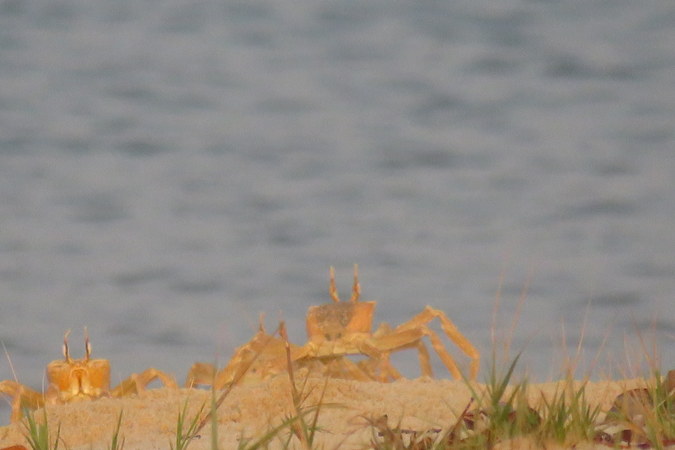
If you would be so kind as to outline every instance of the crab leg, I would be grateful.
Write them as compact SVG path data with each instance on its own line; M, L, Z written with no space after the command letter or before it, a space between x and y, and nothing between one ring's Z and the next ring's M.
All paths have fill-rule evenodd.
M421 368L424 375L431 377L433 377L433 374L430 362L430 356L426 346L425 346L423 341L419 340L417 344L418 356Z
M451 320L442 311L426 306L422 312L415 316L407 322L398 326L395 331L412 329L424 327L435 318L439 319L443 330L448 337L471 359L470 372L470 379L475 379L479 369L480 354L467 338L462 334ZM441 341L430 329L429 335L434 348L449 370L451 365L455 365L453 360L444 348ZM462 378L454 373L452 374L457 378Z
M361 361L358 364L361 369L368 374L370 380L374 380L382 382L390 382L401 378L403 376L392 366L388 352L378 359L372 358Z
M422 340L423 336L429 336L433 347L445 365L454 377L460 379L461 375L453 359L444 348L440 340L434 331L428 328L424 323L418 324L413 328L400 328L407 325L411 322L407 322L398 327L389 334L374 339L374 346L381 352L391 353L392 351L401 350L414 347L418 349L418 356L423 375L432 377L433 373L430 362L430 356L428 351ZM362 351L367 354L365 350Z
M372 381L373 378L370 373L364 370L365 369L347 358L342 357L339 362L345 366L352 379L364 381Z
M189 370L186 378L185 385L186 388L191 388L200 385L207 385L212 386L214 383L217 371L215 366L213 364L197 362L196 361Z
M44 406L44 399L43 395L21 384L11 380L6 380L1 382L0 383L0 393L6 394L12 399L11 404L12 408L11 421L14 422L21 420L22 414L22 409L25 408L33 410Z
M462 377L461 373L458 368L454 360L444 347L442 342L436 333L429 329L429 336L432 346L444 364L448 369L452 375L455 379L461 379ZM475 374L471 374L471 379L475 378Z
M173 377L159 370L152 368L150 368L139 374L134 374L124 380L115 388L111 392L111 397L120 397L132 394L137 394L143 391L146 387L149 384L158 378L166 387L173 388L177 388L177 383Z

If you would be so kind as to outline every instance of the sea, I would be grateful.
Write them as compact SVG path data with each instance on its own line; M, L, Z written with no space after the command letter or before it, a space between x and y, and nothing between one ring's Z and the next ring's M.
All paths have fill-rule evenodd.
M305 314L310 306L328 302L329 269L334 266L340 298L349 299L356 263L364 300L378 301L373 326L405 324L428 305L446 314L483 355L479 381L505 371L515 359L517 376L540 382L571 374L577 378L631 377L675 368L675 7L673 0L451 0L115 0L0 0L0 343L0 380L15 379L37 390L45 389L45 365L62 357L63 336L68 329L71 356L82 357L86 333L91 337L92 357L110 359L112 384L151 367L174 374L181 384L195 361L223 364L256 332L261 315L270 334L284 320L293 344L306 343ZM410 378L421 375L415 348L393 353L394 365ZM434 321L418 324L420 331L437 333L464 371L469 361ZM426 338L437 377L450 377ZM10 410L3 400L0 412L5 423Z

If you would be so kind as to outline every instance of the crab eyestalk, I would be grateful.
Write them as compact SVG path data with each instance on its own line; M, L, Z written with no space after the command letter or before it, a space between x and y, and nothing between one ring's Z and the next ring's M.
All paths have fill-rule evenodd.
M85 345L85 361L89 361L92 349L90 341L87 327L84 327Z
M329 270L330 279L329 282L329 293L331 298L335 303L339 303L340 301L339 295L337 289L335 281L335 273L334 268L332 265Z
M71 332L70 328L65 332L64 336L63 347L63 352L65 359L66 363L70 363L71 359L69 353L68 342L68 337Z
M360 284L358 280L358 264L354 264L354 279L350 301L352 303L357 303L360 297L361 291ZM335 273L334 268L332 265L329 270L330 277L329 284L329 293L331 298L335 303L339 303L340 301L339 295L337 289L335 279Z
M360 284L358 280L358 264L354 264L354 280L350 302L358 302L361 292Z

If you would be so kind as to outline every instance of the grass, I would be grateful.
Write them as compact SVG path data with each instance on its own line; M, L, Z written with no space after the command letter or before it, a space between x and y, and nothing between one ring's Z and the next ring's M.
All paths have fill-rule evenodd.
M520 357L519 353L511 363L504 375L499 375L494 364L492 365L488 382L483 393L478 393L471 384L466 383L472 393L472 399L477 399L478 408L467 412L460 418L464 424L467 431L475 431L469 435L473 437L462 443L478 446L491 447L499 439L503 437L513 437L530 428L533 420L524 398L527 385L525 381L513 384L512 379L514 370Z
M319 429L317 422L322 408L336 406L322 402L328 380L327 378L317 404L309 406L305 405L308 395L305 391L307 378L299 390L291 360L290 346L284 322L281 322L278 331L286 343L286 354L292 402L291 414L283 419L280 424L271 428L261 436L252 440L242 436L240 440L239 449L254 450L267 447L272 441L280 441L284 448L291 446L294 438L299 442L301 448L309 450L313 448L316 434ZM203 404L195 415L188 420L187 414L188 400L185 401L177 417L175 444L171 443L171 450L186 450L194 439L200 438L200 431L210 424L211 448L215 450L219 448L217 413L218 409L247 371L250 366L255 362L255 358L238 373L233 382L219 394L215 389L211 389L210 410L204 415L205 404Z
M592 407L586 400L586 389L587 383L583 382L580 387L574 387L574 381L569 377L558 392L549 400L542 398L541 405L538 411L542 419L538 427L534 429L536 440L542 444L551 441L568 447L580 442L593 441L597 434L597 425L601 412L599 406Z
M33 450L58 450L60 437L61 425L57 426L56 436L52 438L49 425L47 419L46 409L43 409L43 421L38 421L35 417L35 413L26 409L24 412L25 421L23 423L26 432L25 436L28 443Z
M320 399L317 406L305 411L304 404L305 397L303 393L307 383L303 384L301 390L297 389L291 355L289 342L284 322L282 322L279 331L286 344L286 351L288 374L291 388L292 408L292 415L286 419L292 433L300 442L302 449L308 449L312 448L317 429L317 422L323 402L323 395L325 392L325 385ZM314 415L312 420L308 423L305 419L306 413L313 411Z
M675 390L675 371L670 371L667 377L662 377L658 371L654 374L653 381L644 389L635 389L624 393L618 397L613 408L607 413L607 424L618 426L622 429L622 439L628 443L656 448L663 448L669 445L675 445Z
M471 387L474 396L464 410L444 428L430 428L426 430L409 430L389 426L386 420L368 420L376 438L371 443L371 448L379 449L412 450L475 449L494 448L497 444L512 442L517 438L524 438L535 448L557 447L574 448L580 444L586 443L613 448L632 446L661 449L675 444L675 393L658 373L654 374L654 381L647 388L627 391L622 395L632 396L634 391L641 393L640 400L632 403L631 410L619 410L604 414L598 405L593 406L586 400L587 382L575 383L571 378L563 381L558 391L549 399L542 397L535 407L528 403L530 388L526 381L510 382L517 357L503 376L491 376L481 393ZM675 378L675 372L671 371L671 379ZM621 403L619 398L614 406Z
M120 435L120 431L122 422L123 412L121 409L120 413L112 436L110 445L108 447L109 450L119 450L123 449L124 445L124 438Z
M188 401L187 398L178 414L176 428L175 441L170 444L171 450L185 450L188 446L191 440L196 437L200 418L206 405L202 404L198 412L194 415L192 419L188 420L187 415Z
M300 385L299 390L291 358L290 346L284 322L281 322L278 331L286 344L286 355L291 398L291 413L278 425L273 427L261 436L255 439L241 439L239 449L254 450L267 447L274 441L278 441L283 448L298 447L306 450L313 449L317 433L322 430L317 425L320 414L323 408L339 406L323 402L328 381L326 377L317 405L306 405L309 394L307 390L307 377ZM217 406L214 402L210 416L215 418ZM212 441L212 449L218 449L217 443ZM218 425L214 422L214 428Z

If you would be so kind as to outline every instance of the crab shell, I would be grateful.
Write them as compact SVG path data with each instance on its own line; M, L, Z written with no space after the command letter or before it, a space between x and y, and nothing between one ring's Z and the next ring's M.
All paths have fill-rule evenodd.
M47 375L50 385L47 394L47 402L68 402L93 399L108 395L110 390L110 362L105 359L90 359L87 357L80 359L55 360L47 365Z

